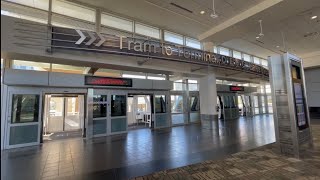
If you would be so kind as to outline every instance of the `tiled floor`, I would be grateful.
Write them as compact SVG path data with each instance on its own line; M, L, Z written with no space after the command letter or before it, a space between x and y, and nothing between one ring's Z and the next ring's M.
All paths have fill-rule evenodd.
M271 144L251 150L233 154L222 160L207 160L203 162L174 169L166 170L140 177L133 178L133 180L147 180L170 179L179 180L177 179L190 180L196 180L200 179L203 180L226 179L249 180L258 180L262 179L267 180L271 179L278 180L320 180L320 124L315 123L312 127L314 140L314 147L312 148L307 147L299 159L282 156L276 152L275 144Z
M231 154L265 145L275 141L274 128L272 116L264 115L251 118L241 118L238 120L220 121L216 128L212 130L204 129L198 124L175 127L169 129L154 131L147 129L140 129L131 131L125 135L106 137L91 140L73 139L45 143L41 146L9 150L1 152L1 179L21 179L25 180L30 179L117 179L126 179L153 173L154 172L188 165L201 162L207 160L212 160L221 159Z

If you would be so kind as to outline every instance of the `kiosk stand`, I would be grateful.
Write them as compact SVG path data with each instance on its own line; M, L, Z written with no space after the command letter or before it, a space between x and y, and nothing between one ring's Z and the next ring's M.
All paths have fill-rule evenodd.
M312 137L310 125L310 118L306 96L304 72L301 59L293 55L286 53L287 54L269 57L269 74L272 91L273 108L276 136L276 142L279 149L280 153L298 158L303 145L308 145L312 148Z

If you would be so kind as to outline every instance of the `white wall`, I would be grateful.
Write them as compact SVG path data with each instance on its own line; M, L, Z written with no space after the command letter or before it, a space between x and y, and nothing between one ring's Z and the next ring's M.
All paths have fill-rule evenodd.
M307 69L306 68L305 73L306 91L308 100L309 107L320 107L320 68L315 68L313 69Z

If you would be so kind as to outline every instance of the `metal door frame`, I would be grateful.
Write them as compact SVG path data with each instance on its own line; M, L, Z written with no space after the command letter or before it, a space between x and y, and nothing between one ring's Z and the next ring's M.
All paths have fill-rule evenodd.
M42 99L43 97L41 92L39 91L35 91L31 89L26 88L21 88L9 87L7 93L9 98L7 99L6 116L6 122L7 122L5 126L5 144L4 142L5 149L17 148L22 147L31 146L40 144L41 133L42 125L41 127L42 110L43 106L42 105ZM29 95L38 95L39 97L39 102L38 121L36 122L19 123L13 124L11 123L13 96L14 94ZM13 145L9 145L10 137L10 127L25 126L27 125L38 125L38 134L37 132L38 137L36 142L28 143Z

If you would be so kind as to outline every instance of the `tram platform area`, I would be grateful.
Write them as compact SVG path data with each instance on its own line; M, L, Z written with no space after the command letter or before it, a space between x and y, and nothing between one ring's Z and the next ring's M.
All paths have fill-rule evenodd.
M292 158L280 155L276 153L275 143L247 151L235 153L222 160L208 160L200 163L182 167L180 168L166 170L140 177L133 178L132 180L175 179L182 179L186 180L199 179L205 180L222 179L253 180L264 179L285 180L289 180L293 179L298 180L316 180L320 179L320 123L316 123L312 126L314 141L314 149L308 149L303 152L300 159Z
M253 152L247 150L253 149L275 142L274 125L272 115L259 115L249 118L240 118L236 120L220 121L218 127L211 130L201 128L201 124L194 124L153 131L149 129L139 129L130 131L126 134L114 136L96 138L92 140L85 140L81 138L66 139L43 143L41 146L37 146L7 150L1 152L1 179L6 180L25 179L23 180L48 179L106 179L110 180L115 179L131 179L137 177L141 179L145 176L152 178L173 173L176 174L183 169L191 167L196 167L187 172L190 178L197 173L199 174L204 171L209 170L222 163L237 161L242 160ZM231 168L229 174L236 174L244 171L240 169L238 170ZM272 162L267 161L264 163L281 163L277 161ZM266 151L267 155L274 155L270 152ZM230 157L225 161L220 161L226 157ZM300 169L296 167L293 168L288 170ZM262 150L261 154L266 154ZM208 163L208 167L203 165ZM259 157L259 153L255 156ZM243 153L235 154L239 152Z

